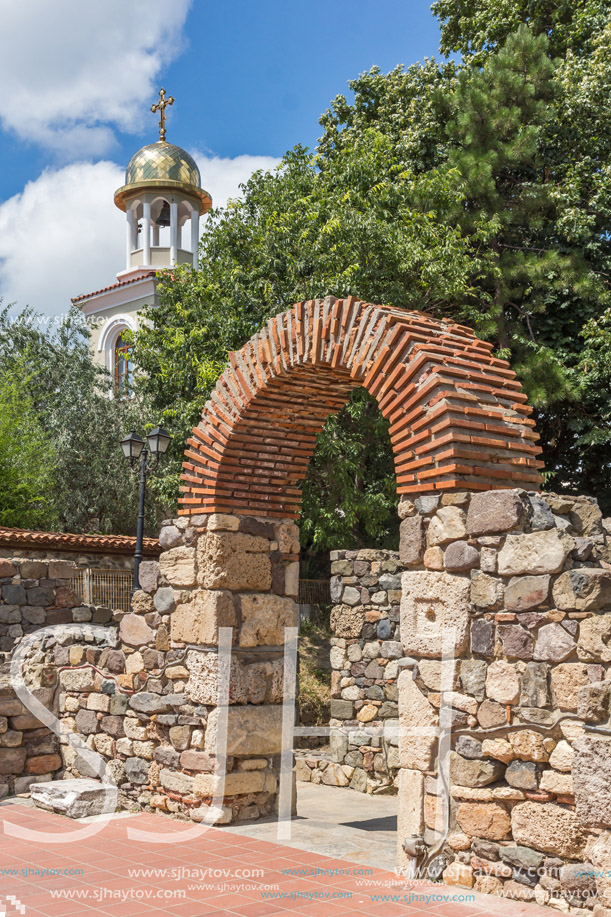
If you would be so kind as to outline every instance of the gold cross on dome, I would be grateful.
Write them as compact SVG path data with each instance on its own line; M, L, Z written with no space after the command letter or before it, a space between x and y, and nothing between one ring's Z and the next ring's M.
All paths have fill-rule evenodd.
M175 100L170 96L167 100L165 97L165 89L162 87L159 94L159 101L151 106L151 110L153 113L160 112L159 128L160 138L161 141L165 141L166 131L165 125L166 119L165 108L173 104Z

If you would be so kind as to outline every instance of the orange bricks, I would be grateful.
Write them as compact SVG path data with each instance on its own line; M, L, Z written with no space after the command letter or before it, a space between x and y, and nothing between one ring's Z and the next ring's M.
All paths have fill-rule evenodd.
M540 448L528 405L508 362L494 357L491 345L476 338L471 330L447 320L437 321L425 314L363 303L351 297L344 300L329 298L296 304L289 312L276 316L238 352L229 354L229 365L222 375L186 448L180 513L233 512L293 519L300 513L301 486L317 437L328 416L340 410L354 387L363 386L376 397L383 416L389 419L399 493L491 489L520 486L537 489L540 483Z

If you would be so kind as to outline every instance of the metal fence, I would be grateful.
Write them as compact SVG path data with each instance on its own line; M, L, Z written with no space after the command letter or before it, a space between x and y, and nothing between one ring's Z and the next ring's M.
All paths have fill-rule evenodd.
M300 579L299 584L299 604L324 605L331 604L330 587L330 583L328 579Z
M133 583L133 575L131 571L91 568L80 568L71 579L71 589L85 604L105 606L115 610L129 612L131 594Z

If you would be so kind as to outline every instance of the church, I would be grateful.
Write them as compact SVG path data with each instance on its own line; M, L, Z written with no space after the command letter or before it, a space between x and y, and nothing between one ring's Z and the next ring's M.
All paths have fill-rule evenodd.
M116 392L129 392L132 369L129 343L124 339L125 332L137 330L139 312L147 305L157 305L157 272L185 263L197 267L200 219L212 206L211 196L201 187L200 172L193 158L183 149L166 141L166 107L174 102L173 97L167 98L162 87L159 100L150 110L159 113L159 141L145 146L136 152L129 161L125 175L125 183L115 192L114 203L126 216L126 267L116 275L116 282L102 289L72 298L72 303L82 309L91 330L92 359L112 373Z

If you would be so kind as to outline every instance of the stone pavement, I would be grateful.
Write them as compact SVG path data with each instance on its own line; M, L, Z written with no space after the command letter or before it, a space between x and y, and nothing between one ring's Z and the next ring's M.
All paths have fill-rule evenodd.
M552 912L528 904L475 894L465 889L437 886L399 886L393 873L372 868L364 879L362 866L350 867L347 860L281 845L229 829L208 829L197 837L185 838L184 831L193 831L193 825L164 816L149 814L113 818L93 835L75 841L74 832L98 828L90 819L81 823L12 801L0 805L0 913L7 917L142 917L282 917L291 913L305 917L394 917L400 915L435 917L482 917L488 913L504 917L544 917ZM11 826L47 834L45 840L11 836Z

